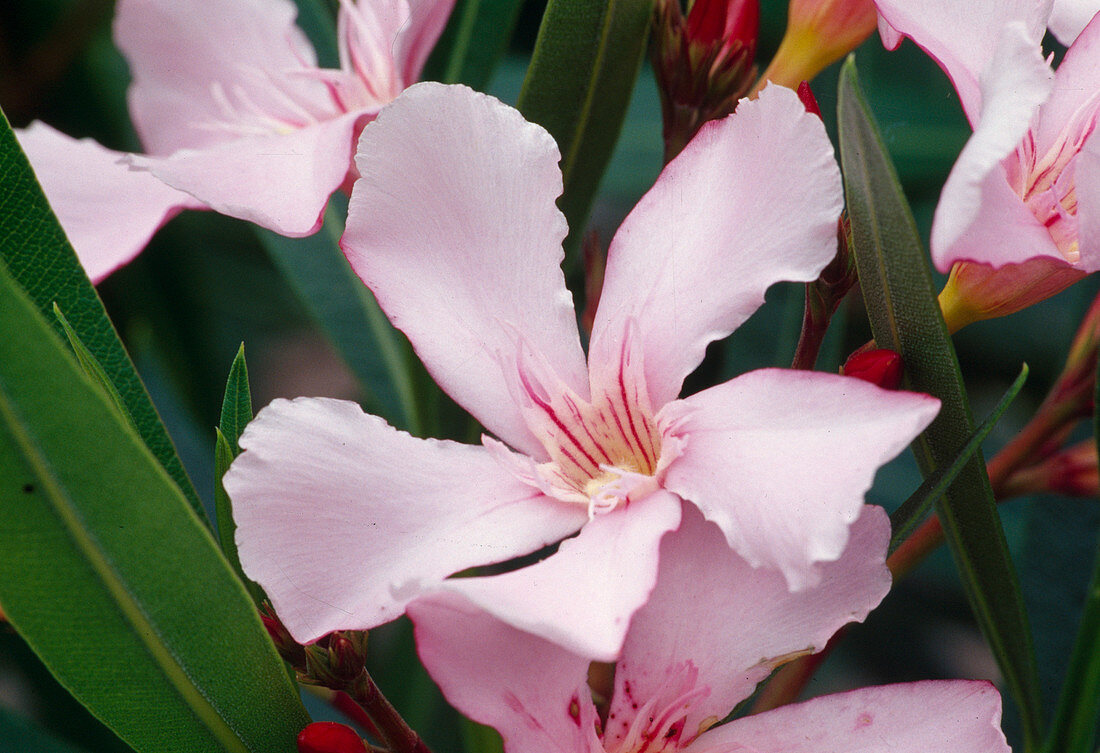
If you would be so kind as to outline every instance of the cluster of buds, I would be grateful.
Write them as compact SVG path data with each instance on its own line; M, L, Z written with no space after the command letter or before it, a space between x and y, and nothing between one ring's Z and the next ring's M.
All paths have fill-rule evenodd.
M666 163L677 155L706 121L723 117L733 112L739 98L747 93L755 79L756 69L753 64L759 21L759 0L694 0L685 19L680 6L680 0L656 0L652 59L662 103Z
M1100 335L1100 295L1093 302L1077 331L1062 371L1049 393L1029 423L988 464L989 475L997 498L1002 499L1033 492L1053 491L1074 496L1095 496L1099 490L1095 443L1090 440L1067 448L1065 444L1079 422L1092 416L1095 410L1094 392Z

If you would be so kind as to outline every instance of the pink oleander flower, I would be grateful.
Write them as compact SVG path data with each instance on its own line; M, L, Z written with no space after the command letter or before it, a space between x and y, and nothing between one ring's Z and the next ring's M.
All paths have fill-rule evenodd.
M341 0L338 22L339 69L319 68L314 50L295 22L296 7L291 0L119 0L114 27L114 39L128 61L133 78L128 94L131 117L148 155L126 155L103 148L89 140L76 141L38 122L17 135L90 278L97 282L138 254L159 227L184 208L209 208L294 237L316 232L329 197L353 172L352 158L355 141L363 125L409 84L415 81L450 12L454 0Z
M683 379L701 362L708 342L727 336L759 306L773 281L812 281L834 256L841 192L838 169L821 120L807 113L794 92L773 86L728 118L707 124L640 201L610 243L603 288L586 361L560 264L567 222L554 204L563 187L557 147L547 132L494 99L461 87L421 84L410 88L363 130L343 249L392 322L406 334L437 383L489 431L479 446L413 438L346 401L301 398L273 402L249 425L225 483L233 502L241 562L248 576L262 584L287 628L300 642L313 640L335 629L368 628L398 617L412 599L429 592L457 592L500 618L592 658L615 658L630 618L654 586L660 537L681 524L681 500L688 500L724 531L728 544L753 566L778 569L793 590L810 587L843 551L877 467L900 451L934 418L939 402L925 395L885 391L859 380L802 371L760 370L678 400ZM496 576L450 578L467 568L512 560L560 541L557 551L539 562Z
M456 594L431 595L408 605L422 661L451 704L470 718L499 730L507 753L924 753L1009 753L999 726L1000 697L988 682L942 681L875 687L823 697L715 726L779 663L821 649L832 634L846 622L862 620L887 592L891 581L883 561L890 526L882 509L868 506L852 529L852 541L840 558L826 566L818 586L792 594L775 571L754 569L729 549L720 530L685 503L681 528L661 541L659 580L648 602L634 615L614 674L614 688L598 690L608 705L598 711L588 682L588 659L498 621Z
M1081 27L1091 16L1082 2L1061 2L1052 7L1049 0L978 0L961 4L947 0L878 0L884 41L893 48L907 35L939 62L953 82L974 132L945 183L933 222L930 250L937 268L952 275L940 299L949 327L953 330L975 320L1012 313L1056 293L1100 267L1100 142L1093 137L1100 105L1100 20ZM1042 54L1041 41L1049 23L1066 42L1073 42L1055 74Z

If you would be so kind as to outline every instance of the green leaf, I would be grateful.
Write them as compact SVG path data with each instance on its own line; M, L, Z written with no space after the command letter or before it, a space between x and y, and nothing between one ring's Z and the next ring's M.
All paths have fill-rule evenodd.
M133 419L121 397L104 370L95 357L83 343L55 302L53 308L54 314L60 323L79 364L87 376L100 386L111 400L119 412L136 431Z
M621 129L646 46L647 31L653 11L652 0L549 0L539 31L536 47L516 105L525 118L546 128L560 147L564 189L559 204L570 225L566 249L576 248L583 233L591 205Z
M264 753L293 752L297 732L309 721L248 596L220 554L210 534L167 473L103 393L82 371L43 315L0 264L0 442L0 603L10 622L63 686L138 753L226 751Z
M231 501L223 486L222 481L232 462L240 452L239 439L246 426L253 416L246 361L242 342L231 366L223 399L220 424L215 430L215 505L218 539L222 552L257 606L267 598L261 587L246 577L241 567L235 540L236 525L232 515Z
M253 419L253 414L247 368L244 351L244 344L242 343L232 363L223 399L219 426L221 433L227 441L234 458L239 452L239 439L245 427Z
M947 490L960 472L980 448L982 443L992 430L1007 408L1019 393L1027 379L1028 367L1024 364L1019 375L983 423L963 447L949 465L939 466L921 485L891 516L892 533L888 552L892 554L931 510L933 506Z
M256 229L262 244L314 319L358 379L364 392L363 404L369 411L389 420L395 426L420 434L416 395L411 374L414 360L407 340L389 323L370 291L354 273L337 244L342 230L341 210L334 207L337 196L329 204L322 232L304 239L290 239L264 229Z
M516 24L522 4L519 0L458 0L447 25L426 65L423 78L437 80L447 84L462 83L479 90L485 90L497 65L505 53Z
M951 463L975 431L954 348L938 308L927 259L894 170L857 84L854 62L850 57L841 70L838 107L839 137L846 196L859 275L874 337L879 346L896 350L905 362L906 387L937 396L943 403L939 415L913 446L917 461L926 476ZM1042 711L1034 653L1018 578L1009 554L980 450L968 461L936 507L975 616L1005 678L1005 684L1020 707L1027 750L1034 750L1042 735Z
M1100 716L1100 541L1098 541L1093 571L1066 676L1060 695L1058 705L1044 749L1045 753L1089 753L1093 752ZM1093 436L1100 440L1100 411L1093 411ZM1098 364L1094 400L1100 400L1100 364Z
M62 324L54 318L53 309L56 304L64 312L74 333L103 371L109 383L113 385L144 442L182 491L200 518L209 525L198 496L189 480L164 427L94 288L86 276L53 213L5 117L0 112L0 239L0 259L18 284L53 325L57 334L64 334Z

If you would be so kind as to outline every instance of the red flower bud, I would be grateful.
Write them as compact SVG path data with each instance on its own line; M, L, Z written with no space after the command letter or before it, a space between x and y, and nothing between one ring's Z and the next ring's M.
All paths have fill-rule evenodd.
M803 80L798 86L797 90L797 94L804 107L808 113L815 115L820 119L822 116L820 108L807 81Z
M335 722L324 721L309 724L297 737L297 745L299 753L365 753L366 745L356 732L348 726Z
M897 389L901 381L903 363L899 354L885 348L853 353L842 367L842 373L847 376L855 377L887 389Z
M754 46L758 33L760 9L758 0L694 0L686 19L686 36L690 42L705 45L721 42L724 48L728 49L736 43L746 46Z

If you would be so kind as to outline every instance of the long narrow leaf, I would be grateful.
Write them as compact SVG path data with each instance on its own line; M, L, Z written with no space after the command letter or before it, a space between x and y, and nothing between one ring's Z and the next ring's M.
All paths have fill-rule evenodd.
M117 409L130 425L136 427L125 403L103 368L80 338L55 302L53 309L56 316L81 367L89 378L103 389Z
M489 82L496 67L504 54L515 27L522 4L519 0L458 0L447 26L439 40L425 69L424 78L449 83L461 83L482 91Z
M239 452L238 441L246 425L253 418L253 413L246 360L242 343L232 363L223 399L219 425L219 429L226 439L235 457Z
M293 752L295 735L309 721L245 591L222 558L215 543L178 488L106 396L82 371L35 305L0 264L0 444L0 605L10 622L59 681L94 714L139 753L175 751Z
M850 58L841 72L838 111L841 157L855 256L872 330L878 345L898 351L906 365L907 387L934 395L942 401L941 413L913 446L920 467L926 476L951 463L974 433L974 425L954 350L937 304L926 255L892 165L858 87L854 63ZM936 507L975 616L1005 678L1006 685L1020 707L1027 749L1033 750L1042 736L1042 713L1032 640L1017 576L1009 553L980 451L974 453Z
M932 509L935 503L942 497L958 475L979 449L982 443L992 430L1008 407L1019 393L1027 379L1028 367L1024 364L1019 375L984 421L950 464L941 466L926 478L919 488L891 515L892 533L888 551L892 554Z
M96 292L86 276L53 213L5 117L0 112L0 239L0 258L18 284L31 298L59 335L65 333L52 312L55 304L64 312L75 334L102 368L124 403L142 439L182 491L201 519L209 525L198 496L150 399L110 321Z
M550 0L541 24L534 54L518 99L518 108L528 120L538 123L549 131L561 149L564 189L559 204L569 222L570 234L565 247L574 248L582 234L598 184L607 166L621 128L645 49L647 32L652 13L652 0Z
M223 399L220 422L215 432L215 505L218 539L222 552L256 604L261 604L266 597L260 586L246 577L241 567L235 539L236 525L232 515L231 502L221 480L240 451L239 440L247 424L253 417L247 367L242 343L231 366Z
M1069 665L1050 732L1044 748L1045 753L1089 753L1093 751L1100 718L1100 542L1098 540L1094 567ZM1094 436L1100 439L1100 410L1094 413ZM1094 400L1100 400L1100 364L1098 364Z

